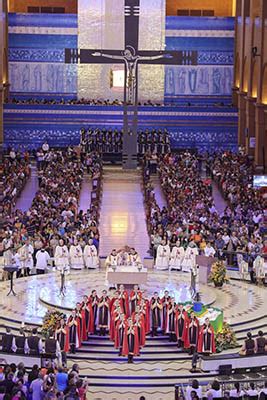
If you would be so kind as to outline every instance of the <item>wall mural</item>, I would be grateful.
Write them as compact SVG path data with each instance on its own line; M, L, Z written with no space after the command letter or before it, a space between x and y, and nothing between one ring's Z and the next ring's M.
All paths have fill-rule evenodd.
M233 66L199 66L195 67L191 66L165 66L165 96L190 95L231 95L233 78Z
M72 93L76 94L77 88L77 65L68 65L56 63L23 63L25 62L16 63L10 62L9 64L11 88L11 92L17 92L30 93L34 92L47 93Z

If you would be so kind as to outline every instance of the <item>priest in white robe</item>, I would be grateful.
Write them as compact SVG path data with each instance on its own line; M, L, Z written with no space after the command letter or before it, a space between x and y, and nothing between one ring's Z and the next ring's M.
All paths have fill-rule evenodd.
M71 244L69 253L70 257L70 265L72 269L83 269L84 267L84 261L82 248L80 244L78 242L77 238L75 238L72 245Z
M129 258L129 265L136 266L140 266L142 264L141 259L137 251L133 248L130 249Z
M116 268L118 265L118 255L116 249L113 249L109 256L106 259L105 264L107 269L110 268Z
M22 247L20 247L18 251L20 259L21 266L24 276L29 276L34 264L33 261L33 257L34 249L32 245L31 244L29 239L27 239L25 243Z
M178 240L173 248L171 252L170 259L170 263L169 267L170 271L174 269L175 270L181 270L182 262L183 261L185 252L183 247L181 245L179 240Z
M158 246L157 250L156 261L155 263L156 269L161 270L165 270L169 269L170 255L170 248L166 241L164 240L162 240L161 244Z
M55 258L55 264L56 268L60 271L64 271L69 270L69 252L68 247L64 244L64 240L62 239L60 239L58 244L55 249L54 260Z
M36 252L36 270L37 274L43 274L47 271L48 267L48 264L50 260L50 256L48 252L44 249L46 248L42 248Z
M264 258L259 255L255 258L255 259L253 263L253 268L255 272L257 283L262 283L265 276L265 267Z
M93 240L91 239L89 239L88 244L85 246L84 251L84 259L86 268L91 269L95 269L99 267L99 258L97 253L97 249L95 245L93 244Z
M248 273L248 262L245 261L243 255L244 254L238 253L237 256L237 262L240 276L242 280L244 280Z
M190 242L185 252L184 258L182 264L182 270L186 272L190 272L193 266L194 267L196 264L196 257L199 253L198 249L195 243L194 242Z

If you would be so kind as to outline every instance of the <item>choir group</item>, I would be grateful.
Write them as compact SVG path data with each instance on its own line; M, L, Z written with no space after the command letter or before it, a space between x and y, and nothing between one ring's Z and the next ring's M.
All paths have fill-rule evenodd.
M55 333L55 337L58 341L62 351L74 353L81 345L82 341L87 341L90 334L97 334L104 337L109 330L110 339L114 342L114 346L119 352L119 356L128 356L128 362L132 364L133 356L139 356L141 347L145 346L146 335L157 336L159 332L169 336L169 342L176 342L179 349L185 349L191 354L198 352L208 354L216 352L215 345L214 330L207 317L201 327L198 319L193 312L188 313L184 308L183 304L176 304L174 299L166 289L162 298L156 291L149 300L136 284L129 294L124 285L120 285L118 289L110 288L110 295L104 289L99 297L94 289L90 296L84 295L82 302L77 303L67 321L62 320Z

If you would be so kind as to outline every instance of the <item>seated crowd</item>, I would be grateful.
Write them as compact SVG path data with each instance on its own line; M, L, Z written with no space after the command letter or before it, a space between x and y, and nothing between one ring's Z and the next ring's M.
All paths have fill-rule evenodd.
M4 216L11 212L12 207L14 207L16 201L24 187L29 177L31 172L30 167L29 156L29 152L22 155L18 152L16 152L12 148L9 153L4 155L3 163L0 168L1 205L0 208L0 216Z
M144 165L144 194L146 202L147 225L151 238L151 245L156 265L161 266L157 262L157 254L159 250L163 268L174 267L187 270L189 265L194 264L195 255L200 253L209 256L216 256L229 262L234 252L242 254L245 249L250 267L256 268L262 279L262 272L263 256L267 254L267 242L264 238L266 231L264 224L264 211L266 202L254 188L246 190L245 185L239 190L243 197L237 199L244 201L245 206L242 208L235 203L230 203L220 215L215 206L212 196L212 188L210 179L201 177L199 170L199 162L196 156L187 152L179 154L169 154L158 160L158 168L162 189L166 199L167 206L160 209L156 201L155 194L151 183L149 169ZM230 176L226 186L231 188L236 184L235 179ZM238 257L239 268L244 268L243 258ZM250 211L248 205L255 202ZM231 170L229 164L225 170Z
M28 211L13 210L5 216L1 230L2 247L1 262L2 266L15 264L27 276L34 265L41 272L46 268L50 257L54 258L55 266L60 267L66 262L74 268L84 266L84 261L87 267L95 267L99 264L97 255L99 243L98 221L99 217L100 197L99 193L102 173L102 164L98 156L92 155L92 166L90 170L92 177L92 184L91 203L86 211L80 210L78 204L83 176L83 168L78 155L74 149L70 148L66 150L48 150L41 149L37 155L39 188Z

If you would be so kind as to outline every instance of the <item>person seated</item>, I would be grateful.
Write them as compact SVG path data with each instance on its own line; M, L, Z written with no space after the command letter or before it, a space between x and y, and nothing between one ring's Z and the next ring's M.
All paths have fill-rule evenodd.
M255 353L258 354L265 354L266 352L267 341L266 340L264 336L263 337L263 333L261 330L258 332L258 336L255 340Z
M231 389L230 392L230 398L242 398L245 394L245 392L244 391L240 389L240 384L239 382L235 382L234 385L234 389Z
M247 335L247 339L245 340L243 345L241 349L239 354L241 355L250 356L255 354L255 341L253 340L251 332L248 332Z

